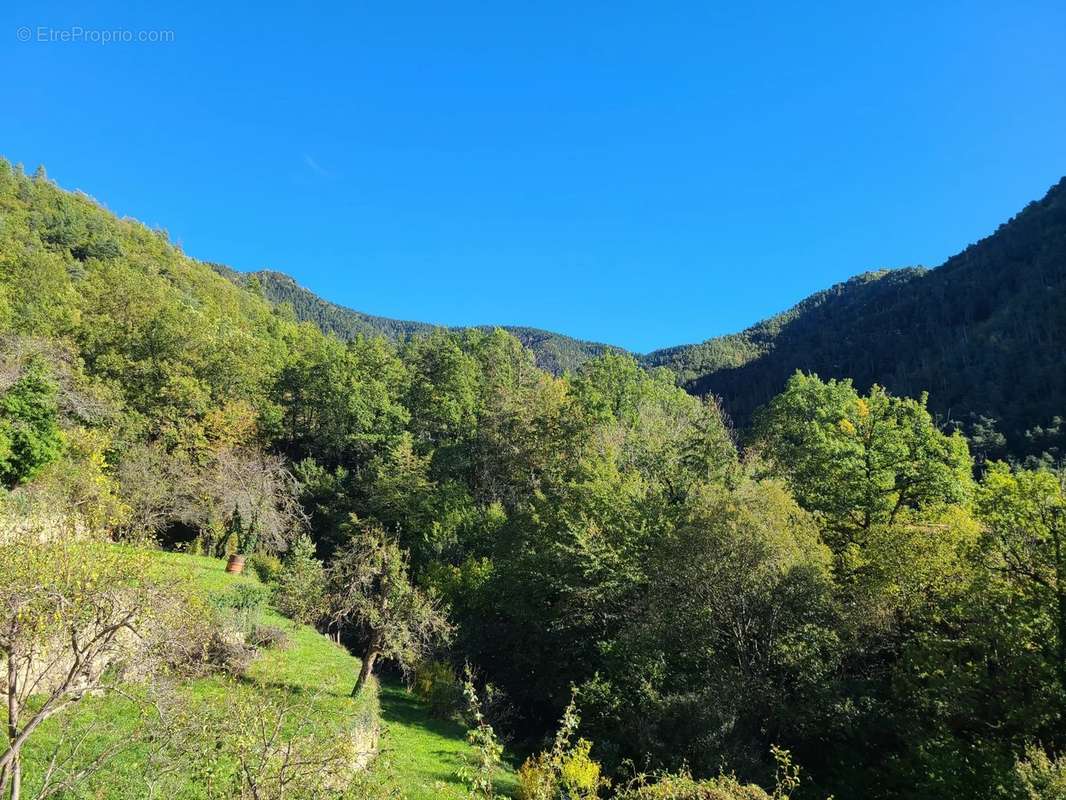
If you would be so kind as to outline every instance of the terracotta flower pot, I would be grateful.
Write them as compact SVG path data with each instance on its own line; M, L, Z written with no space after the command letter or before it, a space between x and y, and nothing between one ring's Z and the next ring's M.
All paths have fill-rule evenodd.
M239 574L243 571L245 561L245 556L237 554L234 554L229 557L226 569L226 573Z

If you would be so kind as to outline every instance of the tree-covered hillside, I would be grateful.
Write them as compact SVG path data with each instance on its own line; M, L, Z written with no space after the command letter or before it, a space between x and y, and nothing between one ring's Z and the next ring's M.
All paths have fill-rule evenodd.
M1058 425L1052 421L1066 410L1066 372L1062 367L1062 346L1066 339L1066 182L1064 178L1040 200L1032 203L993 234L961 252L936 269L925 271L913 269L865 274L813 296L786 313L733 336L651 354L645 362L672 367L693 393L718 395L735 420L742 424L784 386L788 376L798 369L829 377L852 377L860 387L878 383L899 394L930 393L930 407L943 421L957 420L994 455L1039 453L1059 445ZM995 420L1004 442L989 431L989 420Z
M642 356L642 363L649 367L663 366L672 370L684 386L711 373L742 366L763 357L775 349L783 332L796 324L817 317L833 317L846 308L849 314L862 314L912 279L925 273L920 267L894 270L881 270L864 273L810 296L791 308L738 333L712 338L702 343L661 349Z
M829 377L852 377L862 388L877 383L897 393L916 396L928 390L931 408L944 424L959 424L986 456L1037 455L1046 452L1060 458L1066 436L1059 421L1066 412L1066 376L1060 368L1060 345L1066 334L1066 179L995 232L933 270L916 267L866 272L811 296L789 309L740 332L636 356L643 367L669 367L681 385L694 394L715 394L738 426L746 427L757 409L783 388L786 379L797 369ZM291 305L298 320L310 322L348 342L360 335L382 335L398 343L433 330L432 324L371 316L324 300L280 272L262 271L246 275L217 264L212 267L239 285L250 285L272 302ZM555 374L576 370L586 361L621 349L532 328L503 326L535 354L538 366Z
M384 336L394 342L403 342L413 336L429 334L437 327L430 323L400 320L366 314L328 301L299 285L289 276L279 272L267 270L246 274L218 264L210 264L214 269L239 285L249 286L274 303L291 305L298 320L313 322L325 332L333 334L347 342L359 336ZM557 375L577 369L584 362L608 352L623 352L620 348L604 344L580 340L557 333L529 327L500 325L533 352L539 367ZM471 328L489 332L497 326L485 325Z

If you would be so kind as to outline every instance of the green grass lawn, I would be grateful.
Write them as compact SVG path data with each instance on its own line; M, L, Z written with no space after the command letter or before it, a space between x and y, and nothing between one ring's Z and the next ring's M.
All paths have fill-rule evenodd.
M465 740L465 730L456 722L433 718L419 699L394 682L384 682L380 692L381 714L386 726L383 742L384 761L389 763L405 793L412 800L432 800L436 798L463 798L468 796L465 787L455 774L465 754L471 751ZM497 790L509 797L515 788L513 771L508 766L497 782Z
M366 698L353 699L349 696L359 669L359 660L314 629L296 624L267 609L262 622L282 627L290 637L285 647L261 651L237 683L219 675L185 681L180 689L194 703L202 703L205 709L223 707L236 691L252 696L299 697L301 703L311 704L322 719L340 724L369 712ZM400 686L391 684L382 687L380 695L384 755L374 769L411 800L466 797L466 793L456 774L463 753L469 751L463 728L454 722L433 719L423 703ZM66 719L83 730L91 726L100 726L93 740L97 746L137 727L142 712L138 703L118 695L86 698ZM259 584L253 575L226 575L221 559L160 552L152 554L161 574L190 579L205 595L223 595L239 584ZM115 758L83 791L63 796L71 798L137 798L139 772L144 770L145 747L137 746ZM60 722L58 718L43 726L38 740L27 748L25 757L27 784L31 790L58 733ZM169 800L197 800L204 796L192 780L167 796ZM513 775L509 770L501 775L500 790L509 794L513 788Z

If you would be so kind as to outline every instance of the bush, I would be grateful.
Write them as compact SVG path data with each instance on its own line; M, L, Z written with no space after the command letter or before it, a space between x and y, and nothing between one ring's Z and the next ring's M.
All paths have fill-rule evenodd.
M455 716L459 710L463 697L463 689L451 665L441 661L425 661L418 665L414 674L412 691L427 703L432 716L442 719L449 719Z
M206 664L215 669L236 676L244 675L255 656L256 650L247 644L240 632L229 628L221 627L214 631L208 642L205 657Z
M265 587L244 583L236 585L229 591L224 594L216 595L215 602L220 609L226 609L239 612L245 612L262 611L270 597L270 591Z
M579 739L573 749L566 755L561 766L560 775L560 781L566 796L578 800L591 800L597 797L602 782L600 764L590 758L592 743L586 739Z
M213 601L224 622L220 627L225 627L225 622L233 627L242 639L247 641L253 630L259 623L271 592L265 587L252 584L238 584L225 594L214 596Z
M555 773L545 753L541 753L526 759L519 769L516 775L517 789L516 795L519 800L546 800L557 795L557 783Z
M552 800L561 796L578 800L593 800L599 796L599 789L605 784L599 764L590 757L592 743L586 739L579 739L569 750L555 758L551 752L543 752L526 760L517 772L518 800Z
M196 797L286 800L318 800L324 798L393 798L366 767L377 746L378 734L376 708L368 696L364 709L373 716L372 729L340 727L318 696L284 692L250 691L237 680L223 683L224 703L191 702L183 692L167 693L155 702L161 713L151 715L150 731L153 744L153 797L184 797L194 788ZM107 798L115 796L112 786L108 786Z
M771 750L776 766L775 786L771 794L755 784L741 784L734 775L726 774L707 780L697 781L686 771L674 774L663 773L650 783L645 776L639 776L627 787L615 795L616 800L789 800L800 785L800 768L793 760L789 751L772 745Z
M742 785L733 776L722 776L702 781L695 780L687 773L672 775L663 775L653 782L649 783L641 781L618 793L617 800L771 800L771 796L757 785Z
M274 583L283 569L283 565L280 559L274 555L257 553L249 557L247 561L247 565L257 576L262 583L267 584Z
M601 788L609 788L609 781L601 776L601 766L590 757L592 745L589 740L581 738L574 742L573 737L581 723L577 712L576 691L562 717L552 748L527 759L519 770L517 776L519 800L555 800L560 797L576 800L596 800Z
M289 636L281 627L273 625L257 624L252 629L247 639L247 643L253 647L260 649L281 648L286 646L289 641Z

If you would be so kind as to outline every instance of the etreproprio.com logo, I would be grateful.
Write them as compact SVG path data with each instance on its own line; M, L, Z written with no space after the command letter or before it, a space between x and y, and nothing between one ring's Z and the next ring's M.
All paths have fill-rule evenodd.
M16 38L19 42L34 43L67 43L110 44L151 44L170 43L176 40L174 30L122 29L89 28L81 26L72 26L64 28L45 26L19 26L16 31Z

